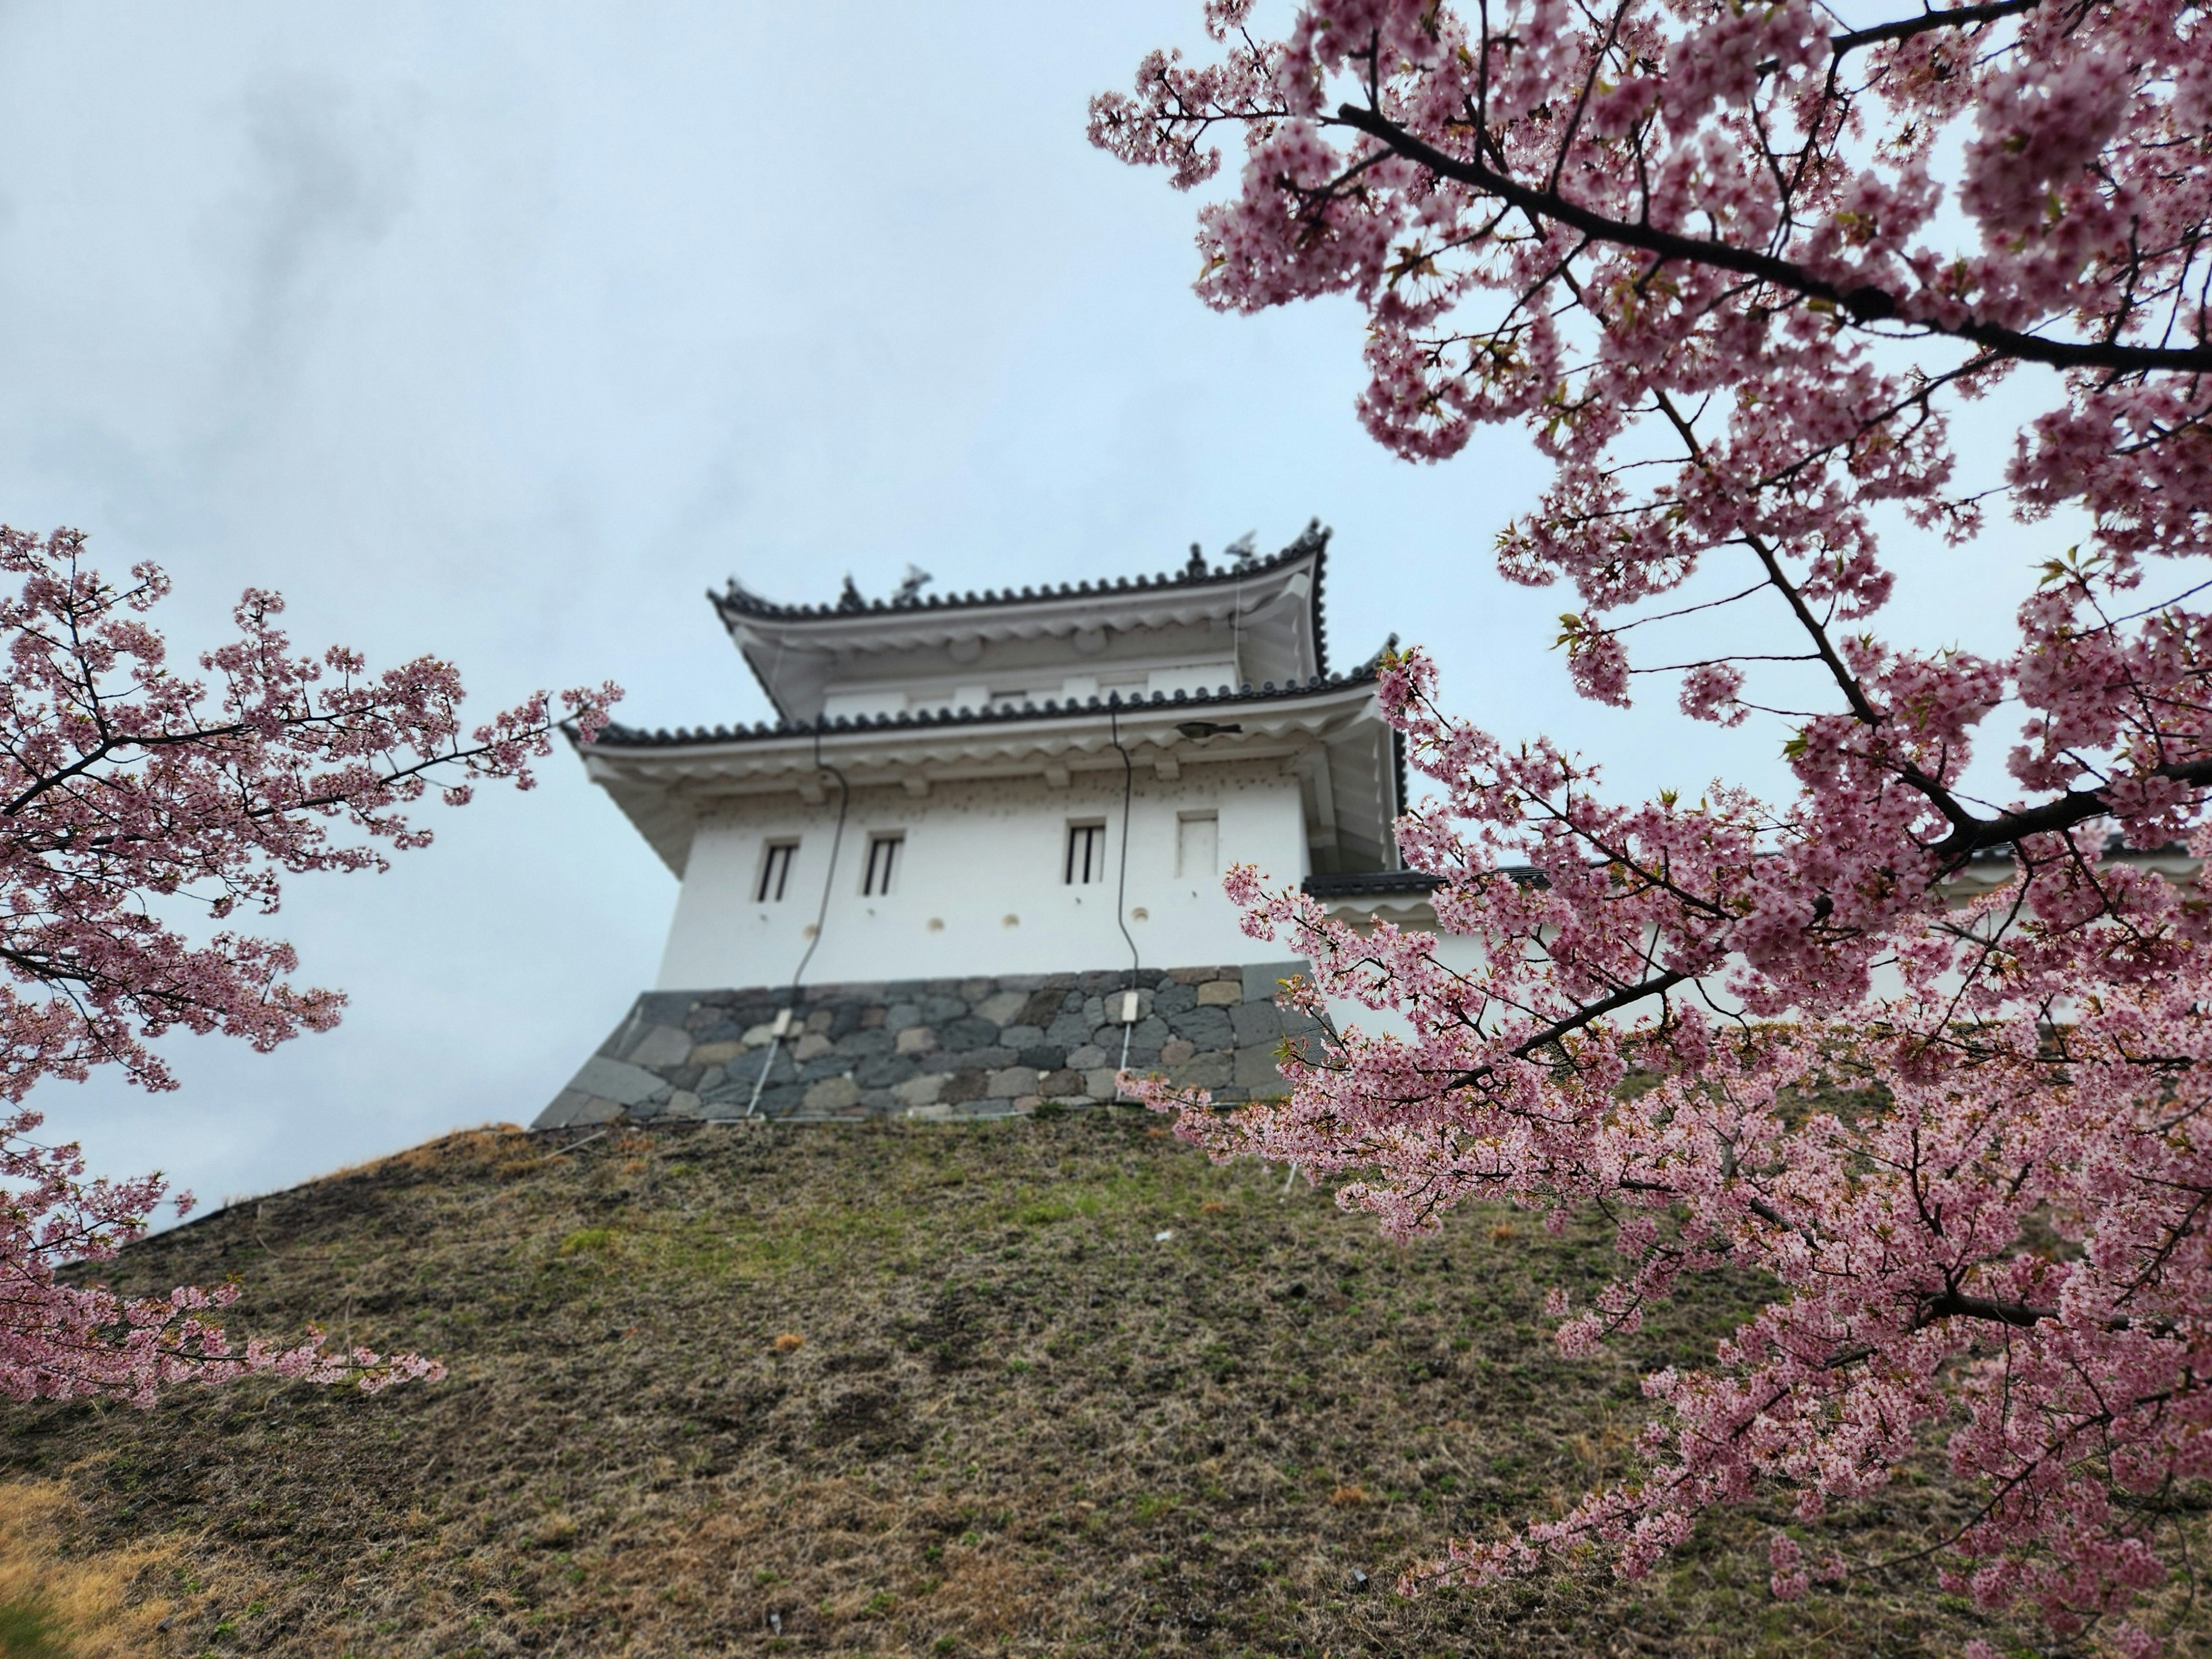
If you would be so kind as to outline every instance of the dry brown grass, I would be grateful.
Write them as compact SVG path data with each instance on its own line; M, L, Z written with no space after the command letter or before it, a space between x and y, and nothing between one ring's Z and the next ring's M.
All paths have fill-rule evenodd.
M208 1594L181 1566L185 1553L175 1540L142 1540L79 1553L64 1544L82 1502L76 1491L64 1480L19 1480L0 1481L0 1654L20 1659L124 1659L159 1650L174 1613L189 1611Z
M1278 1171L1212 1168L1134 1113L1002 1125L617 1133L584 1145L480 1130L213 1217L129 1252L117 1276L132 1289L239 1275L240 1326L283 1334L319 1316L366 1342L440 1353L451 1379L378 1396L263 1382L177 1395L149 1414L74 1405L11 1413L3 1487L27 1520L0 1525L0 1559L79 1652L345 1656L836 1654L1766 1656L1806 1659L1953 1653L1976 1633L2014 1648L2033 1635L1932 1595L1922 1574L1874 1572L1786 1606L1765 1593L1764 1514L1723 1517L1645 1584L1576 1582L1400 1600L1387 1587L1455 1532L1487 1534L1627 1470L1643 1368L1699 1357L1740 1311L1747 1287L1702 1284L1614 1356L1571 1364L1548 1342L1540 1300L1549 1284L1584 1288L1609 1268L1605 1241L1586 1230L1557 1238L1491 1212L1456 1216L1437 1242L1402 1252ZM1863 1560L1930 1540L1960 1512L1961 1497L1930 1471L1832 1521L1825 1537ZM2177 1591L2178 1652L2205 1646Z

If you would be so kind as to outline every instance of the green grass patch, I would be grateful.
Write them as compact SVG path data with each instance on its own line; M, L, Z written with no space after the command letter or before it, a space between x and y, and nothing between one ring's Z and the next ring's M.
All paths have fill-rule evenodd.
M43 1600L34 1596L18 1596L0 1601L0 1655L8 1659L65 1659L71 1650Z

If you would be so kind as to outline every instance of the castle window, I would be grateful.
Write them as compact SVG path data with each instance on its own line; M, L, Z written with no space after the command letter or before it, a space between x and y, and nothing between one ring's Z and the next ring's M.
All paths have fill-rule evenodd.
M1063 877L1066 884L1090 884L1103 881L1105 870L1105 825L1102 823L1075 823L1069 826Z
M1176 876L1197 879L1219 874L1218 817L1214 812L1182 814L1177 823Z
M866 896L886 896L892 890L898 856L903 840L902 834L873 835L870 839L864 875L863 893Z
M756 892L756 902L781 902L785 897L798 843L794 841L769 842L764 849Z

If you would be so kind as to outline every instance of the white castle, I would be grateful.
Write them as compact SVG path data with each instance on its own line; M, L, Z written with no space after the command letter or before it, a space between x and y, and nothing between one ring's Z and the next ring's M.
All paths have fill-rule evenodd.
M1121 1042L1174 1068L1216 1073L1222 1019L1200 1019L1170 986L1192 983L1193 1008L1227 1007L1233 983L1270 1008L1282 948L1247 937L1221 884L1227 866L1243 861L1358 912L1422 921L1434 879L1400 869L1392 830L1405 791L1401 753L1378 708L1374 659L1332 671L1322 610L1328 535L1317 524L1275 555L1208 563L1197 550L1176 574L961 596L924 595L918 574L891 599L864 600L849 581L835 605L782 605L732 582L709 599L780 718L774 725L659 732L613 726L582 751L586 768L683 884L655 987L541 1122L712 1109L745 1078L744 1054L781 1042L795 1019L834 1046L889 1023L904 1042L930 996L1015 1034L977 1047L986 1060L1027 1053L1036 1062L964 1069L1036 1073L1030 1094L975 1097L1012 1103L1080 1094L1064 1086L1098 1042L1027 1041L1045 1028L1042 992L1103 997L1108 982L1135 989ZM851 1088L817 1089L836 1073L790 1078L811 1115L915 1108L925 1071L874 1085L856 1060ZM976 1012L992 1002L1039 1016L1015 1024ZM763 1062L752 1092L758 1097L778 1076Z
M1322 605L1328 536L1317 525L1276 555L1210 566L1196 550L1180 573L1048 589L924 598L914 579L892 600L864 600L852 586L830 607L775 605L733 582L712 602L781 718L755 728L647 732L614 726L583 751L586 765L683 883L657 983L538 1121L544 1127L631 1118L993 1115L1109 1099L1123 1063L1236 1098L1279 1091L1279 1045L1301 1035L1273 1006L1279 979L1304 966L1244 933L1221 879L1231 862L1253 863L1275 884L1299 883L1343 919L1434 929L1436 878L1401 867L1392 832L1406 790L1401 749L1379 708L1374 659L1331 672ZM1960 899L2011 877L2010 849L1992 848L1945 884ZM2174 873L2195 867L2183 848L2136 853L2114 845L2108 856ZM1479 961L1479 941L1447 935L1438 954L1456 967ZM1372 1027L1391 1017L1346 1009Z
M787 980L810 950L809 981L840 982L1106 968L1129 956L1161 967L1277 958L1281 953L1245 936L1219 879L1229 862L1249 861L1276 879L1392 871L1401 784L1393 733L1381 719L1371 661L1330 672L1322 605L1327 536L1316 526L1275 556L1209 569L1199 556L1177 574L1049 589L864 602L851 588L836 606L781 606L733 583L712 601L781 720L749 729L647 733L614 726L586 751L586 766L683 884L657 983L663 989L767 985Z

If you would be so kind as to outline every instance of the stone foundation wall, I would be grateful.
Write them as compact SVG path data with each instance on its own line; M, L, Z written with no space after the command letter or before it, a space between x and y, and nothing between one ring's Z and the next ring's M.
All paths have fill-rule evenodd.
M1113 1100L1125 1029L1117 1016L1130 975L1124 970L805 988L786 1036L772 1039L772 1024L789 994L781 988L648 994L536 1121L537 1128L650 1119L731 1120L744 1116L758 1085L757 1113L781 1121L837 1121L890 1115L928 1119L1024 1115L1048 1102L1085 1107ZM1127 1065L1234 1100L1287 1093L1275 1062L1284 1037L1304 1036L1311 1023L1274 1006L1279 980L1306 970L1301 961L1144 971L1139 977L1139 1019L1128 1030Z

